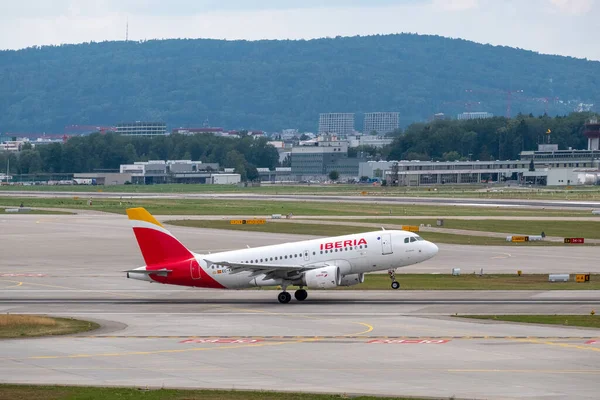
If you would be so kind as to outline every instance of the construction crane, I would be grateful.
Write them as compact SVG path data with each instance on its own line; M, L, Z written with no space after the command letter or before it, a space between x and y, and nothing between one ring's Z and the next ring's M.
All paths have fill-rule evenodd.
M70 133L84 133L99 132L103 134L107 132L112 131L111 132L116 130L116 128L111 126L86 125L70 125L65 127L65 132Z
M465 92L470 93L476 93L499 94L504 94L506 97L506 118L510 119L512 112L512 103L514 94L521 94L525 92L522 90L511 90L489 89L465 89Z
M477 106L481 105L481 101L451 101L442 103L443 105L452 104L458 104L463 105L465 109L467 112L471 112L473 106Z

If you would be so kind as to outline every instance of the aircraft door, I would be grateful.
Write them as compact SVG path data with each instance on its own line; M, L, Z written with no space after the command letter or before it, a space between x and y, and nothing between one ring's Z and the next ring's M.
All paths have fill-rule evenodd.
M197 280L201 279L200 268L200 266L198 262L194 259L193 259L191 260L190 261L190 270L191 276L193 280Z
M305 261L309 261L310 259L310 254L308 250L305 250L304 253L304 259Z
M384 255L393 254L391 235L390 233L385 233L381 235L382 253Z

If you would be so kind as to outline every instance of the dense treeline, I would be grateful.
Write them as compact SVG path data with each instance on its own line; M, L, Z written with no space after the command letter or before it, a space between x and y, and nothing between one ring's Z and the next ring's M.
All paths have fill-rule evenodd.
M136 161L159 160L179 160L183 159L213 163L218 163L223 167L231 167L241 174L243 179L254 179L257 175L256 168L267 168L274 169L278 164L279 156L277 150L267 143L267 138L255 139L249 136L238 138L217 137L210 135L197 135L193 136L173 135L151 138L122 136L112 133L104 134L97 133L84 137L74 137L63 143L54 143L31 148L27 143L17 158L16 154L0 153L0 165L7 166L6 158L10 156L10 172L16 174L93 172L100 170L118 170L120 165Z
M83 137L74 137L63 143L25 147L19 154L0 153L0 171L10 156L10 173L17 174L89 172L100 170L118 169L120 164L131 163L135 161L187 159L219 164L224 167L234 168L241 174L243 179L256 179L257 173L256 168L275 168L278 164L278 151L263 138L255 139L249 136L238 138L228 138L209 135L173 135L151 138L141 138L122 136L111 133L104 135L98 133ZM465 121L437 121L426 124L413 124L404 131L395 132L396 138L390 146L382 149L366 146L349 150L349 157L369 157L373 159L404 160L475 160L518 159L520 151L537 149L537 144L547 142L550 129L550 141L559 145L559 149L586 149L587 140L583 133L585 123L596 114L589 113L573 113L564 117L535 117L531 115L519 115L513 119L499 118Z
M551 118L547 116L537 117L530 115L520 115L510 120L503 117L480 120L460 121L436 121L430 124L414 124L396 138L388 150L388 160L444 160L449 161L460 160L491 160L518 159L520 151L537 150L538 143L547 143L549 129L551 142L559 145L559 149L587 149L587 139L583 133L585 123L592 117L592 113L573 113L567 116Z
M513 95L513 116L518 112L542 114L547 105L549 115L565 114L573 109L573 105L550 100L546 103L538 98L546 97L600 104L600 62L545 55L518 49L478 44L463 40L409 34L289 41L156 40L141 42L111 42L41 47L14 51L0 51L0 129L4 132L62 132L65 125L111 125L119 122L141 120L164 121L171 127L199 125L207 119L211 125L234 129L260 129L272 131L290 127L312 132L317 129L318 114L324 112L351 112L400 111L402 125L425 120L438 111L453 114L465 111L465 102L481 102L471 111L488 111L500 116L506 113L506 90L524 91ZM362 127L359 113L355 126Z

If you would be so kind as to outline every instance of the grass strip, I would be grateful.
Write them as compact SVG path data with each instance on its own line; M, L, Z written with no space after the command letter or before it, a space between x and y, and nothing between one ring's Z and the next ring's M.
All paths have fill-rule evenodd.
M321 394L256 391L193 390L181 390L165 389L145 390L133 388L76 387L64 386L49 386L15 385L5 384L0 386L0 400L28 400L32 399L47 400L69 400L73 399L134 400L140 399L149 400L332 400L347 399L351 397L344 394ZM409 400L401 397L389 397L351 396L356 400L379 400L383 399L396 400ZM410 399L419 400L414 398Z
M99 325L93 322L67 318L61 318L30 315L6 314L0 314L0 338L17 338L62 335L84 332L99 328Z
M322 236L337 236L374 231L378 229L371 227L352 226L342 225L329 225L294 223L277 223L273 222L262 225L232 225L229 220L171 220L164 223L178 226L211 229L275 233ZM520 246L565 246L562 243L542 241L521 243L506 242L505 238L497 238L484 236L451 234L447 233L429 232L419 232L420 236L427 240L437 243L469 245Z
M306 215L331 216L419 216L530 216L591 216L591 212L583 210L544 210L509 208L494 207L444 206L422 205L417 198L414 205L366 203L355 202L353 203L297 201L285 201L202 199L122 199L92 198L92 206L88 206L88 197L73 196L73 198L0 197L0 204L4 206L18 206L22 203L27 207L37 207L77 209L85 209L125 214L125 209L133 207L145 207L150 212L157 215L227 215L266 216L292 213L296 216Z
M600 328L600 316L594 315L461 315L457 317L464 318L487 320L506 321L510 322L543 324L567 326L572 326L594 328Z
M485 274L481 276L475 273L467 273L463 272L461 276L453 276L449 274L412 274L396 273L396 279L401 285L401 290L542 290L546 291L553 290L600 290L600 274L591 276L591 281L584 283L576 283L574 274L569 282L558 282L554 283L548 282L548 275L538 274L528 274L520 276L516 274ZM347 287L339 287L333 290L390 290L391 281L387 274L366 274L364 284ZM251 290L265 290L277 289L276 287Z
M482 184L464 185L448 185L413 187L384 187L368 185L342 184L317 185L311 184L283 185L266 185L258 187L239 187L235 185L174 184L161 184L159 185L122 185L100 186L75 185L71 186L52 186L32 185L26 186L0 185L0 191L63 192L91 192L126 193L243 193L266 194L318 194L353 195L418 197L427 198L445 197L462 198L517 199L600 200L600 189L595 186L569 188L565 187L530 188L514 188L499 186L490 186Z

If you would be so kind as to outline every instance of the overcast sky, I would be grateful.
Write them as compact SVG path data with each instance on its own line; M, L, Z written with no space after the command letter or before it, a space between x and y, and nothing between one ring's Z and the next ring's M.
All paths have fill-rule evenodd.
M293 0L0 0L0 49L16 49L38 45L114 40L124 40L127 20L129 20L129 40L172 38L265 39L289 39L379 34L407 32L462 38L478 42L515 47L546 53L600 60L600 0Z

